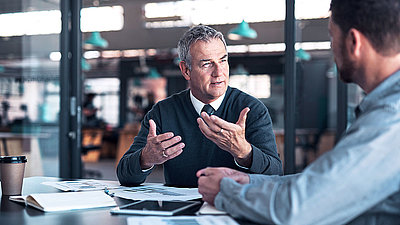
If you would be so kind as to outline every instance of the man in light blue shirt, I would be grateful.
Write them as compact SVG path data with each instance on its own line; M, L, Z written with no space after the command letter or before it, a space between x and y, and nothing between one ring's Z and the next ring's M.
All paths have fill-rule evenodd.
M215 205L217 209L225 210L234 217L247 219L265 224L400 224L400 0L332 0L331 5L330 31L332 48L341 79L346 82L355 82L368 94L356 110L356 120L334 148L311 164L300 174L281 176L250 175L227 168L209 168L198 171L199 191L206 202Z

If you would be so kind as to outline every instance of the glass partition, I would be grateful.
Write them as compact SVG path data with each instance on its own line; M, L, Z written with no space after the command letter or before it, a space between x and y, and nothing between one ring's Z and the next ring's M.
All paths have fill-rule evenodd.
M60 91L59 72L60 62L49 59L49 52L59 52L59 32L61 28L61 18L59 1L31 1L27 0L17 1L2 1L2 6L0 10L0 64L0 137L1 141L0 145L1 155L26 155L28 160L26 165L25 176L59 176L59 131ZM55 25L55 30L39 32L35 27L47 27L41 25L45 22L55 17L52 21ZM7 23L2 22L7 19Z

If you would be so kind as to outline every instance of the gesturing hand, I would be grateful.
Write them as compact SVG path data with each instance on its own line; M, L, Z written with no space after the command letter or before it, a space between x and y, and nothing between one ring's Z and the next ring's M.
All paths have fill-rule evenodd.
M198 189L199 193L203 195L203 200L207 202L212 205L214 205L214 201L216 196L220 190L220 183L223 177L227 177L232 179L237 182L241 184L245 184L249 183L249 178L248 174L242 172L227 168L207 168L197 171L196 175L198 178Z
M181 136L176 136L171 132L169 132L157 135L156 132L156 125L153 120L149 120L149 133L147 137L147 144L143 149L141 153L141 168L146 169L150 168L154 165L161 164L170 159L174 158L183 152L183 147L184 149L185 144L181 142Z
M245 133L247 113L251 110L247 107L241 111L238 121L237 120L236 124L230 123L214 115L209 116L209 115L203 112L201 115L202 118L197 119L198 124L201 131L207 138L214 142L217 146L226 151L230 152L241 165L248 167L250 167L251 163L251 153L252 149L250 144L245 138Z

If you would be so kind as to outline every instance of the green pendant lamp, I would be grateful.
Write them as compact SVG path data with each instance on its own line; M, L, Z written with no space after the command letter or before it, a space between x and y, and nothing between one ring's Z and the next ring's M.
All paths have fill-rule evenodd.
M300 59L301 60L307 61L311 60L311 55L307 52L301 48L297 50L295 54L296 54L296 58Z
M81 67L83 71L89 71L91 69L91 65L85 60L86 59L82 57L81 60Z
M254 29L250 28L249 24L243 20L238 26L232 29L228 32L228 38L232 40L239 40L243 38L246 38L253 39L257 38L257 33Z
M148 75L147 73L147 78L154 79L160 78L161 76L159 72L158 73L157 69L152 67L153 68L150 68Z
M238 64L236 68L232 70L232 75L249 75L249 73L245 68L243 64Z
M85 44L88 45L92 45L90 46L97 47L106 48L108 45L108 41L101 37L100 32L92 32L91 36L86 40L85 39Z

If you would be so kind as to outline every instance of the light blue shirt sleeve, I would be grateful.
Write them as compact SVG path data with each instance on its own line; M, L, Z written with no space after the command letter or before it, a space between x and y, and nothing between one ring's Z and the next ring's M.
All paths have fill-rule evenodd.
M360 216L367 215L369 210L380 209L386 216L400 215L400 96L400 73L397 73L397 82L391 82L390 93L383 91L390 87L381 88L374 94L367 98L361 106L361 114L335 148L320 157L301 173L289 176L274 176L250 175L250 183L245 185L239 184L228 178L223 178L220 185L220 190L214 202L217 208L226 211L233 216L239 218L246 218L259 223L286 224L345 224ZM387 207L389 202L395 207ZM377 219L372 217L370 221Z

